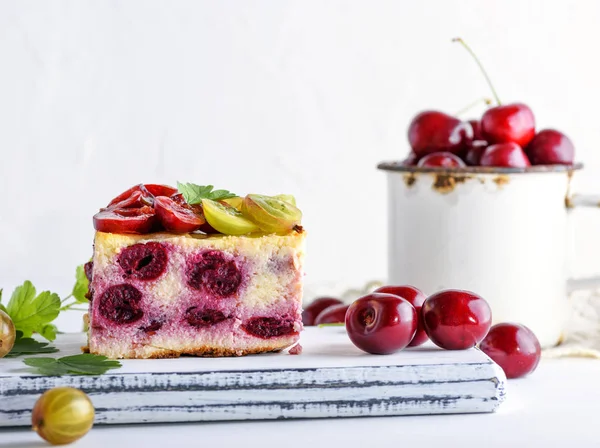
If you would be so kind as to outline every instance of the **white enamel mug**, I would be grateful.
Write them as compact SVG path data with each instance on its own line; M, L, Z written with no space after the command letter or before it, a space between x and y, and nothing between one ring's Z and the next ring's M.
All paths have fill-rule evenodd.
M560 342L569 311L568 291L583 286L590 288L600 285L600 279L569 281L567 264L568 244L567 222L569 209L577 205L599 206L595 198L570 195L571 176L583 166L541 166L524 169L473 167L454 169L409 167L397 162L382 162L377 168L387 171L389 200L388 283L393 284L412 284L428 294L450 288L470 290L484 297L492 308L493 323L514 322L526 325L538 336L542 347L550 347Z

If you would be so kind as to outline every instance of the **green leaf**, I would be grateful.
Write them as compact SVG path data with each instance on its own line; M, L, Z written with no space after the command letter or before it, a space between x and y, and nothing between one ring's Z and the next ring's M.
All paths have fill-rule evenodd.
M120 361L110 360L104 356L89 354L79 354L56 359L52 358L28 358L24 359L24 363L29 366L36 368L41 373L48 375L61 375L68 374L91 375L99 375L105 373L109 370L121 367Z
M40 373L46 375L64 375L69 373L68 368L53 358L27 358L23 360L25 364L36 369Z
M54 341L56 339L56 335L58 331L57 327L53 324L46 324L40 329L39 334L46 339L50 341Z
M30 281L25 281L23 285L15 289L7 306L6 311L12 319L16 329L21 330L25 337L31 336L33 332L42 333L45 325L51 322L58 316L60 307L60 299L57 294L45 291L36 296L36 289Z
M73 288L72 292L72 296L80 303L90 303L86 297L87 292L88 294L89 282L85 273L84 265L79 265L76 269L76 282Z
M178 190L183 196L187 203L191 205L200 204L203 199L209 199L217 201L220 200L236 197L237 195L227 190L222 189L213 191L214 185L201 186L190 183L183 183L177 182Z
M13 347L9 353L6 357L15 357L23 355L41 354L58 352L58 349L44 342L40 342L32 338L23 338L21 332L17 332L17 338Z

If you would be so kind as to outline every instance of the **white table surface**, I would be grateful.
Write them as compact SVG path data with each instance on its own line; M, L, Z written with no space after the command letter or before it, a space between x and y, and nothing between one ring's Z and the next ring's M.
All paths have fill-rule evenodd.
M228 447L261 448L352 447L394 448L439 446L468 448L529 446L534 447L575 447L600 446L600 361L588 359L544 359L536 372L527 378L509 381L506 401L495 414L366 418L315 420L246 422L96 427L81 440L68 447L104 448L109 447ZM48 447L32 430L0 430L0 448Z

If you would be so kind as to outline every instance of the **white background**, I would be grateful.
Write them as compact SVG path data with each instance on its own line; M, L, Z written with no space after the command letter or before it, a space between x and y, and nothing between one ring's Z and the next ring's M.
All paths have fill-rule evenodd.
M27 278L41 289L52 289L66 296L72 284L74 268L92 255L92 214L118 193L136 183L189 181L245 193L292 193L297 197L309 234L306 285L308 298L317 293L336 293L386 275L386 176L374 168L380 160L403 158L407 152L406 129L413 114L430 107L452 113L490 92L472 59L450 38L462 35L481 56L504 102L521 101L531 105L540 127L557 127L569 135L587 169L579 175L579 186L586 191L600 191L599 61L600 1L448 0L406 1L282 1L20 1L0 1L0 283L6 294ZM575 275L589 275L600 271L598 260L600 213L591 210L575 212ZM59 319L63 329L79 329L80 316L76 313Z

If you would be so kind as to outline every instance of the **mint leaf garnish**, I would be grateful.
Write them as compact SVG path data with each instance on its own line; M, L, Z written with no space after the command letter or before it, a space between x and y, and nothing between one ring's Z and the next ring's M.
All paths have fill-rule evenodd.
M57 359L53 358L27 358L23 360L25 364L36 369L40 373L47 375L63 375L67 374L90 375L98 375L106 373L108 370L121 367L120 361L110 360L104 356L89 354L80 354L76 355L63 357Z
M85 273L84 265L79 265L76 269L76 282L71 293L78 303L87 303L89 302L86 296L89 286L89 282Z
M23 355L44 354L57 352L59 350L45 342L40 342L32 338L24 337L22 332L18 331L15 343L9 354L6 355L6 358L19 356Z
M60 308L60 299L58 295L47 291L42 292L36 296L36 289L30 281L25 281L23 285L16 288L6 308L6 312L12 319L16 329L22 332L24 337L30 337L35 331L52 341L56 337L55 333L47 329L44 332L44 327L52 321L58 316Z
M183 183L177 182L178 190L183 196L187 203L191 205L200 204L203 199L209 199L217 201L236 197L237 195L227 190L220 189L218 190L214 190L214 186L210 185L205 186L201 186L191 183Z

